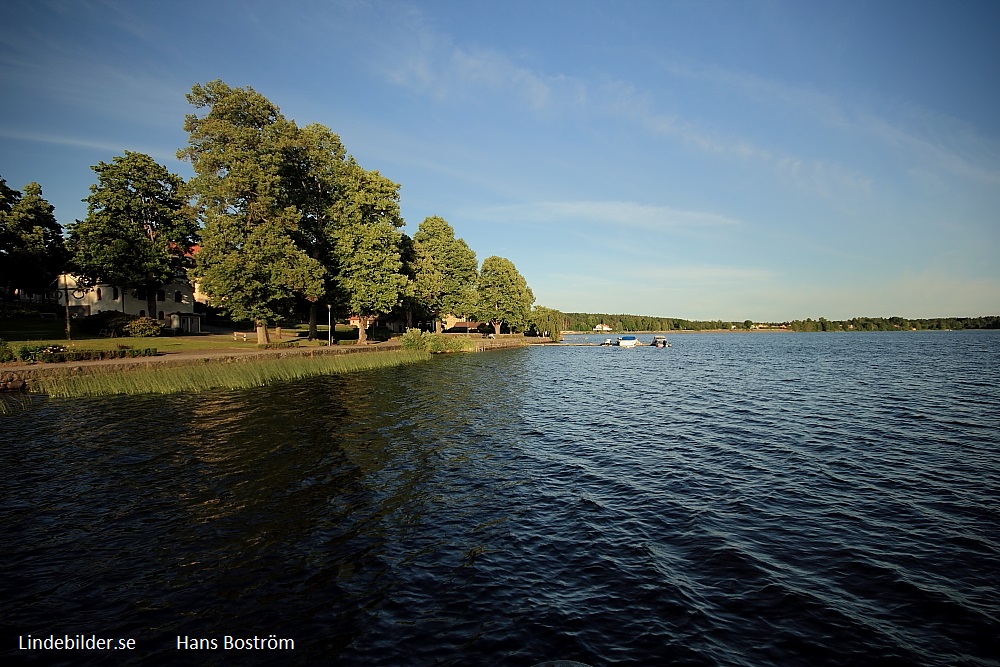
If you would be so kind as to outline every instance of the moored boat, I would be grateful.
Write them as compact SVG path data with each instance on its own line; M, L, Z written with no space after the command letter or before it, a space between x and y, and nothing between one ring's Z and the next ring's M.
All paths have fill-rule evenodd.
M661 335L655 335L650 345L657 348L661 348L670 347L670 345L667 341L665 336Z
M618 337L616 344L621 347L633 347L637 346L639 341L636 336L627 335L627 336Z

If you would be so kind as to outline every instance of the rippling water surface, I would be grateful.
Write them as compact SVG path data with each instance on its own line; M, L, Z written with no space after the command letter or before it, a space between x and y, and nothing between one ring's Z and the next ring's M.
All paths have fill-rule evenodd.
M83 651L71 655L14 650L19 636L79 634L137 638L134 664L230 664L237 658L222 650L192 656L176 650L177 637L248 636L294 638L294 652L241 652L239 662L365 665L528 665L561 657L596 665L997 665L1000 657L1000 332L921 332L870 334L676 335L669 350L551 347L438 357L422 365L304 381L256 390L167 397L31 401L13 416L0 417L1 544L0 615L7 656L40 663L123 662L125 655Z

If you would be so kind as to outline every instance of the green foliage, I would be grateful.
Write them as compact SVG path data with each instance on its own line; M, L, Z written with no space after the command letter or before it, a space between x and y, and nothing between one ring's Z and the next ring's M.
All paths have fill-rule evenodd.
M71 267L83 287L106 282L125 289L145 289L148 312L155 312L155 293L189 266L197 232L197 221L183 191L183 180L145 154L125 151L124 155L114 157L111 163L100 162L92 168L99 178L87 200L88 216L70 227Z
M476 344L474 340L463 336L448 335L428 332L423 332L418 329L408 329L401 338L403 348L409 350L425 351L431 353L443 353L476 351Z
M501 324L505 323L513 330L522 330L527 324L534 295L524 279L510 260L492 255L484 260L477 283L477 317L492 324L499 335Z
M0 339L0 363L13 361L17 358L15 354L6 341Z
M894 316L889 318L877 317L855 317L849 320L827 320L822 317L815 321L810 318L784 323L789 330L805 332L820 331L878 331L990 329L1000 328L1000 316L940 318L920 318L910 319Z
M560 341L564 316L560 311L540 306L535 306L532 310L529 318L528 327L528 333L537 336L543 336L547 331L552 341Z
M764 328L785 328L795 331L887 331L917 329L941 330L946 329L1000 329L1000 316L908 319L898 317L883 318L863 317L833 321L823 318L759 324ZM608 324L616 331L725 330L731 329L733 323L722 321L694 321L677 318L663 318L629 315L574 313L561 313L565 330L585 332L592 331L594 326L600 323ZM754 323L746 319L739 327L744 328Z
M23 346L19 352L19 357L24 361L47 363L58 363L80 361L132 358L154 356L158 353L156 348L143 348L139 349L127 348L122 348L111 350L68 349L63 346L51 345L49 346Z
M634 331L709 330L731 330L732 323L718 320L712 321L696 321L679 318L665 318L625 314L585 313L577 313L569 312L562 314L564 325L563 329L568 331L591 332L597 324L605 324L609 326L615 331Z
M118 311L103 311L75 321L74 328L81 333L93 335L106 334L112 334L116 336L128 336L126 326L138 318L136 316Z
M30 362L35 360L37 354L44 351L57 352L66 349L60 346L36 345L26 345L19 347L16 353L17 360L24 362Z
M36 183L29 183L21 193L8 187L5 180L0 177L0 294L9 293L16 289L38 292L44 291L63 269L67 256L61 228L54 215L54 208L42 195L42 188Z
M336 221L334 233L334 247L337 258L334 274L338 301L345 304L350 312L366 319L392 311L402 300L407 279L402 273L402 233L397 229L404 224L399 211L399 185L373 171L364 170L351 159L347 164L344 195L330 210ZM366 336L363 327L359 332L359 341L364 343Z
M54 375L41 378L33 391L56 397L70 398L83 396L161 394L204 391L215 388L242 389L257 387L317 375L347 373L394 366L428 360L426 352L404 351L387 351L371 353L336 354L237 361L230 363L209 363L151 368L120 369L94 368L88 374Z
M406 330L400 339L402 347L409 350L425 350L426 348L422 335L424 333L420 330L415 328L411 328Z
M125 333L130 336L135 337L154 337L160 335L162 328L162 324L157 320L147 317L137 317L126 323L123 327Z
M413 272L412 293L419 306L436 320L444 314L464 316L475 309L474 299L478 265L475 254L462 239L456 238L452 227L442 218L435 216L424 219L413 238Z
M283 187L289 170L288 155L295 152L298 128L283 117L277 107L251 88L231 88L219 80L193 87L187 99L195 108L208 110L203 116L187 115L185 123L189 146L178 152L178 157L191 162L196 175L190 183L205 220L195 276L201 281L201 289L236 320L252 320L259 326L278 320L292 309L296 295L314 301L324 296L324 266L296 244L301 214L295 207L296 199Z

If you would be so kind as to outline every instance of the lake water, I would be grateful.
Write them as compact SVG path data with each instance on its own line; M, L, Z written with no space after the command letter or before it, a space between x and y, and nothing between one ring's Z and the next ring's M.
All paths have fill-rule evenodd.
M595 665L998 665L1000 650L1000 332L673 335L670 348L545 347L436 357L428 363L245 391L220 391L188 396L31 401L0 421L1 546L0 611L5 655L36 664L123 664L531 665L544 660L571 659ZM36 638L82 635L136 640L135 651L34 651L15 648L29 634ZM225 637L293 639L294 650L224 650ZM178 649L178 638L216 640L218 650Z

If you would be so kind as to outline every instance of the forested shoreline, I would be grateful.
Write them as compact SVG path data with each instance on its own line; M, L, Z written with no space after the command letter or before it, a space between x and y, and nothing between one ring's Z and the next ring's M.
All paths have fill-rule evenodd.
M611 327L611 331L661 331L750 330L779 329L804 332L821 331L875 331L920 330L1000 329L1000 316L921 318L885 317L857 317L846 320L829 320L825 318L771 322L709 320L705 321L622 314L590 313L561 313L555 311L560 322L560 330L570 332L591 332L601 324Z

